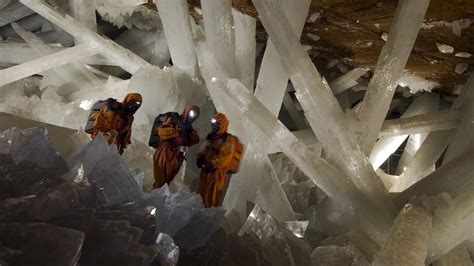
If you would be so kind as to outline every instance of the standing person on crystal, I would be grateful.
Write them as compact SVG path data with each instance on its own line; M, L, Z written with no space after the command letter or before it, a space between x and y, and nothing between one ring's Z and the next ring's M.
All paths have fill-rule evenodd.
M222 205L223 200L230 181L230 175L236 173L238 170L243 150L243 146L236 136L232 135L227 132L229 122L225 115L221 113L217 113L210 119L211 127L211 131L207 137L208 143L204 150L200 152L197 158L197 165L201 170L198 191L202 198L205 207L216 207Z
M169 112L164 114L160 114L155 120L152 129L148 145L156 149L153 159L154 163L154 181L153 188L161 188L165 183L169 185L180 169L185 157L186 152L189 147L198 143L200 139L195 129L193 129L192 124L199 117L200 111L198 106L187 106L181 115L175 112Z
M125 97L122 103L118 102L116 99L110 98L96 102L92 108L85 128L85 132L91 135L92 139L100 135L104 136L108 143L117 145L119 153L122 155L128 144L131 144L131 137L132 125L135 113L140 107L142 103L142 96L138 93L128 93Z

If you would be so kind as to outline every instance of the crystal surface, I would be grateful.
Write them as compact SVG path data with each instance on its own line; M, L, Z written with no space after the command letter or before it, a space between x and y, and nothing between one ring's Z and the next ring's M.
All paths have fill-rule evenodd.
M281 57L284 68L289 74L297 93L296 95L304 110L309 123L328 154L330 161L340 168L347 177L376 204L384 205L389 211L393 210L389 202L385 200L385 188L371 167L368 159L351 139L345 124L345 116L332 93L327 83L319 74L306 53L299 43L284 14L275 1L262 2L254 1L255 6L259 12L261 20Z
M175 1L173 0L156 0L155 2L159 11L161 20L168 45L174 65L181 69L190 75L195 76L197 69L197 61L195 52L193 36L191 30L190 22L188 12L188 3L184 0Z
M440 52L446 54L452 54L454 51L454 47L453 47L449 45L440 43L436 43L437 47L439 51Z
M429 234L432 222L432 218L429 212L422 207L410 204L406 204L403 208L393 224L386 242L379 253L376 257L373 265L390 265L397 264L406 265L410 264L417 265L423 265L427 254Z
M256 19L232 8L232 14L234 22L235 32L235 53L237 68L238 77L246 88L254 88L255 71L256 45Z
M370 81L363 101L358 114L359 119L365 124L366 128L361 134L355 131L355 135L360 137L358 142L365 153L369 155L377 138L380 129L394 95L398 80L401 76L416 39L430 1L425 0L423 1L400 1L397 6L397 10L391 27L387 41L382 50L374 70L374 74Z
M359 68L352 69L352 70L346 73L329 84L332 90L335 95L340 93L357 85L359 85L358 84L357 80L362 76L367 73L368 69L359 67Z

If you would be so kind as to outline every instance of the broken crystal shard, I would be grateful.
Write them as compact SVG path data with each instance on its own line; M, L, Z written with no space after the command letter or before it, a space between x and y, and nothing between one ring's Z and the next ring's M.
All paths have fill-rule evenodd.
M307 21L309 23L313 23L321 16L319 12L314 12L316 13L312 13L309 17Z
M160 232L168 234L172 236L188 223L198 209L202 209L204 207L201 200L200 196L194 193L191 193L187 188L180 190L176 193L171 193L167 185L160 188L152 190L149 194L145 195L145 201L157 208L156 217L156 233Z
M472 226L474 223L474 189L470 189L458 196L451 202L447 208L443 208L437 209L433 218L433 224L430 235L427 262L429 263L435 261L466 240L474 236L474 230L472 230Z
M235 53L237 68L238 77L245 86L250 89L254 88L256 48L256 19L232 8L232 12L235 28L235 46L236 50Z
M99 48L89 43L84 43L77 46L60 51L46 56L29 61L20 65L14 66L6 69L0 70L0 86L2 86L26 77L70 63L74 62L86 57L94 55L101 51Z
M225 209L221 207L215 208L202 208L196 211L187 224L173 235L174 239L180 248L191 250L204 246L218 229L219 229L224 218Z
M471 53L465 52L459 52L455 54L456 57L465 58L469 58L473 55Z
M402 76L403 71L416 39L430 1L426 0L413 2L415 1L406 0L398 2L396 13L390 29L389 36L387 42L382 49L375 67L373 76L370 81L365 96L358 113L358 117L364 124L366 128L361 134L354 132L357 137L361 135L358 142L365 154L369 155L373 147L388 110L397 86L398 79Z
M316 266L316 265L327 266L337 266L352 265L354 255L351 250L349 246L341 247L334 245L328 246L321 246L314 249L311 255L311 265Z
M289 221L284 223L285 228L295 235L295 236L299 238L303 238L305 234L307 228L309 224L309 221Z
M472 21L469 19L459 19L461 20L456 20L451 22L452 30L453 34L459 37L461 37L462 31L463 29L467 28L471 25Z
M269 139L278 144L284 153L309 177L330 197L335 198L341 204L345 204L351 202L360 213L366 213L360 217L367 222L361 222L360 225L366 227L362 230L375 239L380 240L383 238L383 234L387 229L386 210L382 210L376 214L370 212L376 209L368 206L373 205L356 189L352 183L347 181L336 168L316 156L300 142L296 138L280 121L261 103L252 96L250 92L235 80L230 80L226 86L216 78L214 82L207 84L211 95L219 92L223 92L225 96L232 100L231 103L241 108L241 114L254 123ZM202 68L204 76L210 75L206 71L221 75L216 67L213 68L212 59L207 53L198 52L200 63L211 69Z
M343 75L332 82L331 81L330 86L332 90L335 95L340 93L354 86L358 85L358 84L357 80L366 73L367 73L369 69L360 67L352 70Z
M131 73L133 73L141 67L144 67L150 65L146 61L124 48L118 45L109 39L107 39L90 30L68 15L63 15L44 2L33 0L20 0L20 2L27 6L67 32L75 37L79 38L86 42L93 42L97 46L102 47L101 51L105 56L114 60L119 65Z
M306 35L312 40L315 41L319 41L320 39L320 37L316 35L311 33L307 33Z
M455 73L460 74L460 75L467 71L469 67L468 64L464 63L457 63L455 69Z
M440 85L439 83L427 80L423 78L417 76L408 72L404 72L398 81L398 85L402 87L407 87L410 89L410 93L413 94L425 91L430 92L435 88L439 87Z
M206 37L206 40L209 50L213 51L216 59L227 74L234 78L237 77L236 68L234 24L232 14L232 0L226 0L216 1L210 0L201 0L201 6L203 13L203 20Z
M449 109L447 110L431 112L426 114L417 115L399 119L385 120L379 135L382 138L400 135L405 135L423 133L428 133L433 131L437 131L455 128L459 124L460 110L456 109Z
M80 163L77 164L77 165L72 168L71 169L68 173L63 176L63 178L67 181L65 182L74 183L80 185L89 185L89 183L86 175L84 170L84 166Z
M158 258L161 264L161 265L168 266L173 266L177 265L178 260L180 251L179 247L176 245L172 237L164 233L159 233L155 242L156 246L157 244L159 248L159 258Z
M403 265L424 265L425 259L427 254L429 234L432 222L432 218L428 211L421 207L416 206L412 204L405 205L396 219L392 227L388 238L382 249L375 259L373 265L394 265L398 264Z
M454 51L454 47L453 47L449 45L440 43L436 43L437 49L438 47L439 52L447 54L452 54Z
M173 64L191 76L195 76L197 69L197 61L195 52L193 36L191 30L190 22L188 12L188 3L184 0L155 0L160 16L166 38L173 62Z
M70 166L76 165L82 163L85 173L89 178L89 182L93 183L97 188L97 205L102 207L109 206L119 205L131 202L137 202L141 200L143 192L136 182L132 173L118 152L115 145L109 145L103 137L99 136L93 140L78 154L69 161Z
M49 137L45 126L21 130L15 127L0 133L0 153L11 154L15 162L18 163L24 161L28 161L34 163L40 167L58 169L63 172L67 171L67 166L65 162L55 150Z
M375 144L371 154L370 159L374 169L378 169L386 160L392 154L399 148L409 135L399 135L399 136L384 138L379 139ZM415 100L405 112L401 117L404 118L429 112L438 109L439 103L439 96L434 94L428 93L416 98Z
M274 1L261 2L253 0L254 4L259 12L261 20L281 57L283 65L288 73L297 92L298 99L305 111L306 118L327 152L331 162L338 166L347 177L376 204L384 205L385 210L394 211L390 203L386 200L385 189L382 183L373 170L368 159L351 139L345 123L345 116L336 99L330 90L329 85L321 77L309 57L302 48L282 11Z
M387 42L388 38L389 35L385 32L383 32L380 37L380 38L386 42Z

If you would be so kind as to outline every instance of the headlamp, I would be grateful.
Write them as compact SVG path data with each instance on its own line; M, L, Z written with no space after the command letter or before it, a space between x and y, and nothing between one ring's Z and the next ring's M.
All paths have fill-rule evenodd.
M196 114L195 113L192 109L189 113L189 116L192 118L194 118Z
M210 121L211 124L213 124L217 123L217 120L214 118L213 117Z

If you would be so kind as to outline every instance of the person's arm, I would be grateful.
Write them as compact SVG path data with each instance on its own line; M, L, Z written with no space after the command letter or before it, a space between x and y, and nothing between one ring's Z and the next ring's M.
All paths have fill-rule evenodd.
M105 133L109 132L111 129L110 127L113 119L114 113L107 106L103 106L99 112L98 112L94 122L93 127L98 130Z

